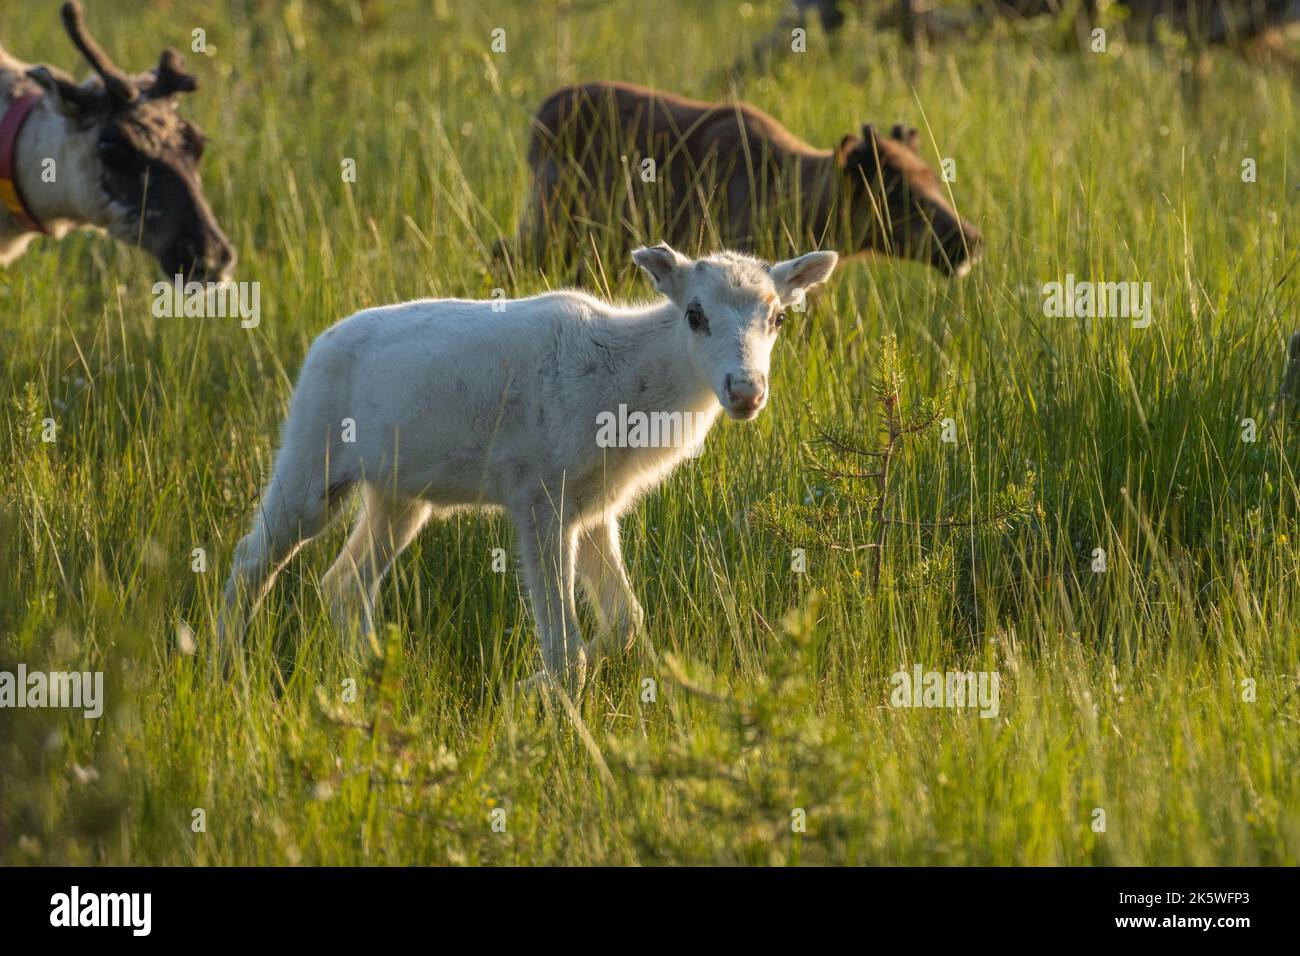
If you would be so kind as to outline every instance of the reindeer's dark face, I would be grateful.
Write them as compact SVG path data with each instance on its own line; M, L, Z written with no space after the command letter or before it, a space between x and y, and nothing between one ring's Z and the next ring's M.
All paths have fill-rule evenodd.
M148 100L138 107L111 115L95 128L95 152L100 171L100 185L111 213L110 233L127 242L138 242L157 258L167 276L179 274L201 281L226 279L235 259L233 251L217 223L203 193L198 169L206 140L199 129L179 115L171 104Z
M949 275L965 275L982 250L983 241L979 229L959 216L948 201L946 187L917 152L918 132L895 126L890 138L881 137L872 125L866 125L861 139L846 135L835 157L843 172L846 201L842 205L842 226L856 251L880 251L927 263Z
M61 11L70 36L99 76L80 85L52 67L36 67L27 74L41 85L69 122L69 135L85 143L84 164L74 172L80 178L74 189L84 220L104 227L115 237L143 247L156 257L168 278L177 274L199 281L228 279L235 260L233 248L219 227L203 193L198 169L206 140L201 131L177 113L177 95L197 89L197 78L183 71L178 54L166 49L157 68L149 74L131 76L118 69L87 33L80 5L69 1Z

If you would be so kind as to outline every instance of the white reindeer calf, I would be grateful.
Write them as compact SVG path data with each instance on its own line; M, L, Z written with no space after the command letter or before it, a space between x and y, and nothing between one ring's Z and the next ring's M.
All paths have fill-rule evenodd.
M834 252L815 252L775 265L726 251L693 262L663 244L632 253L666 298L643 306L617 306L571 290L511 301L426 300L361 311L321 334L306 357L283 430L282 444L251 531L238 545L226 589L222 632L239 632L286 560L329 523L350 488L360 488L362 503L351 537L322 582L335 618L345 628L357 621L370 630L378 586L394 560L432 515L459 509L505 509L513 524L540 637L545 674L582 684L589 662L631 645L644 620L621 558L617 518L639 494L659 483L702 440L721 409L739 421L755 418L767 399L770 353L788 305L828 278L838 260ZM652 447L622 447L600 438L601 421L638 412L676 425L675 440ZM574 584L579 577L601 621L601 635L588 646L578 632Z

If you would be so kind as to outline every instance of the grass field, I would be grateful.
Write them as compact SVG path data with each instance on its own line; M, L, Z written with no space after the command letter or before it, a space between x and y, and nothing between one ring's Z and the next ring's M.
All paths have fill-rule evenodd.
M528 295L565 279L532 271L512 282L492 274L487 247L512 232L524 191L528 112L560 82L622 78L705 98L729 94L720 69L776 22L769 4L645 3L137 2L89 5L90 26L118 61L139 68L204 27L210 56L187 56L204 85L185 107L211 137L203 178L217 216L241 254L238 278L261 283L261 323L152 317L153 261L93 234L40 244L0 276L0 668L104 671L107 701L101 720L53 709L0 712L0 862L158 864L534 863L1293 864L1300 862L1300 545L1297 432L1265 427L1297 316L1297 89L1288 75L1220 54L1198 99L1177 54L1112 42L1106 55L1064 53L1045 27L932 49L923 63L854 18L832 44L814 27L807 47L735 89L811 142L830 146L868 121L919 126L927 159L956 158L955 203L987 236L986 259L959 284L913 263L851 261L776 346L772 401L756 423L718 425L706 449L624 520L624 553L648 618L648 646L600 671L575 709L515 696L512 683L537 667L536 634L514 569L493 573L492 549L512 547L505 521L464 518L428 529L383 588L384 660L364 664L341 651L316 584L346 532L339 525L292 562L248 636L247 673L224 679L209 657L219 590L268 468L296 371L313 336L357 308L422 296ZM759 502L818 500L827 489L808 459L811 416L870 432L880 412L870 383L884 336L896 334L907 399L935 396L958 441L915 441L898 460L888 507L913 523L955 514L976 529L893 526L877 590L862 552L809 548L807 572L793 573L790 543L747 517ZM1153 324L1044 317L1042 286L1065 276L1153 284ZM890 706L891 674L914 667L998 672L1000 712ZM51 3L7 4L0 39L16 55L81 71ZM1032 508L1006 527L982 527L1006 488L1036 475ZM648 296L629 263L610 263L613 295ZM849 508L836 530L851 541L872 536L870 514ZM493 28L506 29L506 53L489 49ZM342 159L356 159L357 182L342 183ZM1256 160L1257 182L1242 182L1243 159Z

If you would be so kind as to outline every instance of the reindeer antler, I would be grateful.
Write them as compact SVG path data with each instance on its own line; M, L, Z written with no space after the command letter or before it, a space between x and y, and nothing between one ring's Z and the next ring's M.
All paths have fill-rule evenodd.
M112 62L87 31L82 6L75 0L68 0L61 9L62 19L72 41L102 79L106 90L113 99L124 104L133 102L139 95L139 91L132 79Z
M175 49L169 47L163 51L156 73L156 80L146 93L150 99L158 99L182 92L192 92L198 88L198 79L195 75L185 72L183 68L183 61Z

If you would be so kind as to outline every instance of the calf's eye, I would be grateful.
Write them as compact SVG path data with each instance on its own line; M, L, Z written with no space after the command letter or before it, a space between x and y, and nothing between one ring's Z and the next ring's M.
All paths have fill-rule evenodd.
M697 332L709 333L708 321L701 307L698 302L692 302L687 308L685 314L691 329Z

